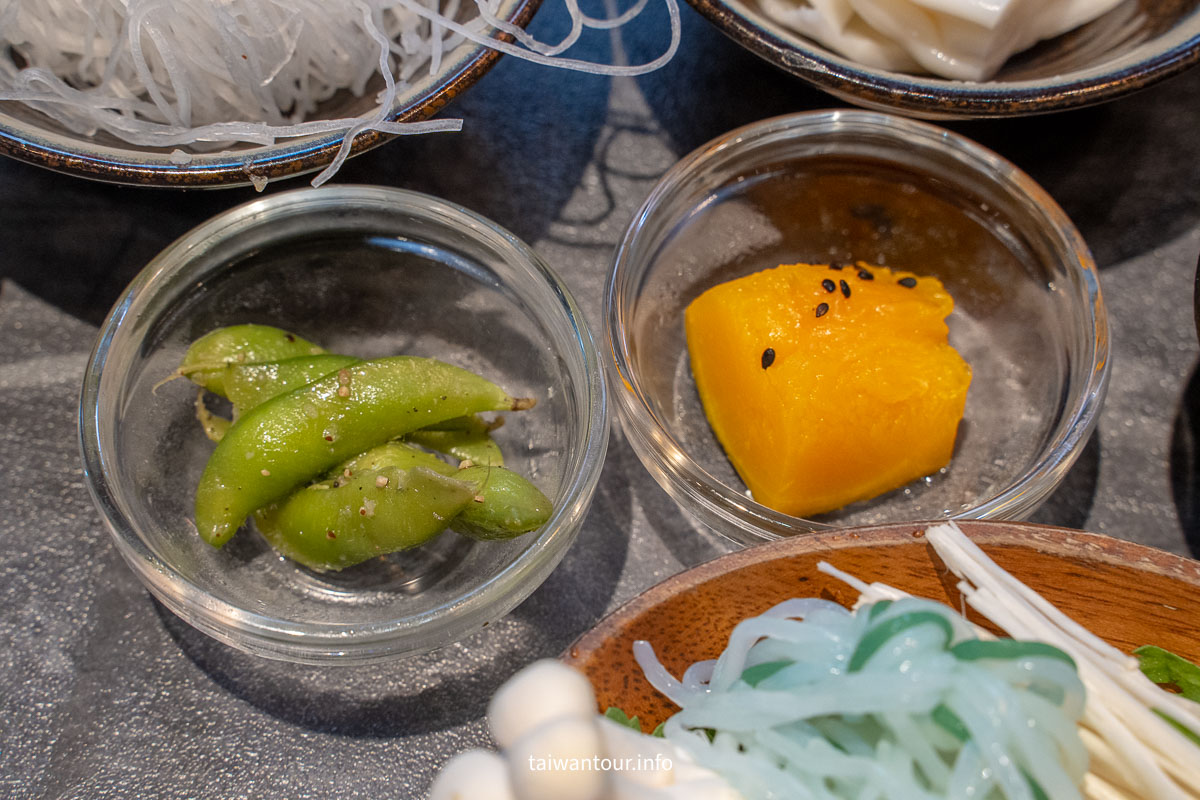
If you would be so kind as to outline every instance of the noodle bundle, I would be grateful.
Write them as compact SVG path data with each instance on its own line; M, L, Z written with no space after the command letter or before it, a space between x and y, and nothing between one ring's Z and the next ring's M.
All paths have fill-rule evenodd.
M612 21L584 16L575 0L565 0L573 25L565 40L553 45L536 41L522 29L499 18L500 0L476 0L470 8L455 0L123 0L0 0L0 100L19 101L49 116L74 133L87 136L103 131L136 146L222 149L232 144L269 145L282 138L337 132L345 134L335 161L313 182L317 186L333 174L348 154L354 136L364 130L400 133L459 130L460 119L398 124L387 120L397 96L425 73L437 74L445 53L468 40L534 61L603 74L637 74L657 68L674 54L680 36L676 0L666 0L672 24L672 42L664 55L645 65L616 67L558 58L586 28L607 28L630 21L647 5L645 0ZM360 96L377 90L374 107L360 116L316 119L321 104L344 92ZM178 150L171 161L186 164L189 155ZM504 33L517 40L519 45L496 38Z
M735 627L726 651L715 661L695 663L678 682L665 671L646 642L635 643L635 654L650 683L683 708L665 724L666 739L728 780L746 798L847 799L852 798L1028 800L1081 798L1078 787L1088 769L1088 756L1075 724L1084 711L1084 689L1069 656L1041 643L982 641L953 609L922 598L883 601L852 614L834 603L813 599L788 601Z

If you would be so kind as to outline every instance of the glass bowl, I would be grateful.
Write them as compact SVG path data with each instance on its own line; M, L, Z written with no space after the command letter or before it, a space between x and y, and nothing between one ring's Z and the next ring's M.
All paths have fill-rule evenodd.
M79 431L88 485L121 553L153 594L185 621L223 642L258 655L300 662L360 663L429 650L456 640L506 614L548 576L576 536L591 500L606 450L609 425L604 382L589 330L567 287L531 249L495 224L469 211L421 194L387 188L343 186L281 193L237 207L208 221L167 248L136 277L106 319L84 377ZM369 358L402 353L436 358L481 373L514 395L537 398L534 409L508 415L494 435L510 467L532 480L554 503L553 515L540 530L509 541L478 542L447 532L426 545L337 573L314 573L277 556L257 533L243 530L220 551L201 541L191 520L194 490L212 448L194 417L195 387L182 379L156 386L173 373L190 342L215 327L250 322L278 325L335 351Z
M1050 197L1014 165L960 136L924 123L866 111L830 111L783 116L740 128L696 150L667 172L630 223L616 252L606 290L605 329L616 409L626 435L648 471L683 508L721 534L744 544L830 527L941 518L1020 519L1032 512L1065 476L1095 426L1108 381L1108 326L1093 259L1077 231ZM955 300L949 338L975 373L950 465L901 489L809 520L781 514L751 500L708 425L690 372L682 316L691 299L718 283L783 263L862 261L904 268L940 278Z

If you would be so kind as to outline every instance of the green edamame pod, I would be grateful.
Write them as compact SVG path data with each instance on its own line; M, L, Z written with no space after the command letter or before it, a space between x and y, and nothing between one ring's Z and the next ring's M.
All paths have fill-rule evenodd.
M269 505L255 513L256 526L277 552L317 571L339 570L381 555L417 546L429 540L446 528L447 522L473 501L474 494L472 486L421 467L406 469L391 467L378 470L362 470L346 481L337 485L326 482L298 490L281 503Z
M240 325L214 330L192 345L178 371L206 389L231 401L235 417L272 398L362 360L354 357L328 353L312 343L280 329L262 325ZM503 466L503 455L489 434L496 426L471 415L436 424L433 428L412 434L409 438L422 446L478 464ZM220 441L222 419L199 407L197 416L210 440ZM289 356L296 349L301 353Z
M430 359L396 356L357 364L268 401L245 413L229 430L211 455L198 487L195 501L196 525L203 539L218 547L228 541L250 513L320 475L347 458L416 429L451 418L484 411L515 410L531 407L534 401L514 399L496 385L465 370Z
M341 369L362 362L358 358L327 353L266 362L231 365L225 368L223 379L224 396L233 404L235 417L275 397L337 372Z
M222 383L225 395L234 405L235 417L270 399L361 361L353 357L327 353L269 362L227 365ZM437 451L478 464L503 466L503 456L498 445L488 435L498 425L486 423L474 414L441 422L407 435L405 439Z
M320 354L276 361L247 364L229 364L222 368L205 373L211 383L217 384L234 406L233 418L265 401L321 378L342 368L360 362L358 358L329 354ZM214 442L219 442L232 423L229 419L214 414L204 405L202 397L198 397L196 404L196 415L207 437Z
M405 440L454 457L461 461L468 461L480 465L500 467L504 464L503 455L499 447L490 437L490 432L499 425L486 423L477 416L471 415L454 419L416 431L405 436Z
M377 470L389 467L404 469L423 467L472 485L474 500L448 525L457 531L473 538L490 540L512 538L536 529L545 523L552 510L552 503L538 488L517 473L502 467L475 466L460 470L431 454L399 442L392 442L372 449L340 465L335 474L344 476L348 472L352 478L362 470ZM343 478L335 478L335 482L341 482Z
M337 466L332 472L329 481L340 482L347 472L352 476L361 470L377 470L388 468L411 469L415 467L423 467L447 476L457 473L458 468L442 460L433 454L401 442L388 442L367 450Z
M451 523L451 527L458 532L476 539L489 540L513 538L541 527L549 518L552 508L550 501L531 483L513 471L500 467L474 466L457 472L454 478L470 483L476 487L475 501L467 506Z
M221 396L226 396L223 368L228 365L280 360L324 353L323 348L292 333L272 326L244 324L215 329L196 340L188 349L176 373Z

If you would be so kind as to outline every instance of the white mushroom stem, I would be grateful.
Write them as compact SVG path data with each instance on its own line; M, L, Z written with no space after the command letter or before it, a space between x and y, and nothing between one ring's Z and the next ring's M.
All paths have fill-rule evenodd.
M513 785L520 800L603 800L610 796L608 775L603 765L608 760L594 713L587 716L565 716L556 718L529 731L505 750Z
M476 749L457 754L444 766L432 785L429 800L515 800L507 763L504 758L494 752Z
M539 660L519 671L497 691L488 707L488 722L493 737L501 748L509 748L521 737L545 723L561 716L589 718L595 714L596 701L592 687L584 675L559 662L551 660Z
M497 742L504 748L502 755L476 749L453 758L434 781L429 800L741 800L741 796L714 772L696 764L670 742L632 730L596 714L596 700L589 682L581 673L556 661L544 660L522 669L499 689L489 706L489 726Z

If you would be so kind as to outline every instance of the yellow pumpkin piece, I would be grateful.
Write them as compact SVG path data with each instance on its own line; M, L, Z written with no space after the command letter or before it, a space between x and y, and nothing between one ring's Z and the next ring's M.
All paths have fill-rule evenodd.
M692 371L710 425L756 501L786 514L805 516L833 510L855 501L871 498L938 470L950 461L971 377L970 367L948 343L947 319L954 303L938 279L883 267L794 264L770 269L713 287L694 300L686 310L686 332Z

